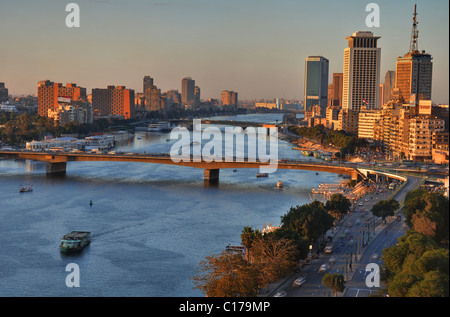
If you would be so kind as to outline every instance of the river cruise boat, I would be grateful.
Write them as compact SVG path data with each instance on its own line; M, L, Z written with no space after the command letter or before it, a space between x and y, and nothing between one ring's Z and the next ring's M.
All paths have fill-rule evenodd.
M166 132L170 131L170 122L166 121L159 121L161 122L154 123L150 123L148 127L148 132Z
M60 251L63 252L75 252L80 251L85 247L90 244L91 239L90 232L82 231L73 231L61 237Z
M33 186L30 184L29 184L22 186L21 184L19 191L20 193L29 192L33 191Z

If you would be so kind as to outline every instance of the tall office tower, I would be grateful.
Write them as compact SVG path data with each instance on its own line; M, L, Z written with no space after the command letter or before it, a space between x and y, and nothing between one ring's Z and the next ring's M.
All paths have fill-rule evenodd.
M342 93L343 73L333 73L333 82L328 87L328 106L342 106Z
M321 56L310 56L306 58L305 65L305 90L304 88L305 97L304 101L305 105L305 111L309 111L315 105L319 105L323 111L321 112L324 113L327 106L328 90L328 83L329 63L328 59Z
M199 104L200 102L200 88L197 86L195 86L194 91L194 103Z
M161 90L157 88L157 87L154 83L154 79L149 76L145 76L143 80L144 98L144 110L147 111L155 111L160 112L162 111L161 94Z
M391 98L393 89L395 88L395 71L389 70L388 70L385 75L384 88L384 100L383 104L387 103Z
M118 86L116 87L111 85L105 89L101 89L97 88L92 90L92 104L94 111L100 116L116 115L120 116L124 116L125 119L133 118L135 114L135 103L134 90L128 89L124 86Z
M146 89L152 86L153 86L153 78L149 76L144 76L143 81L143 93L145 93Z
M227 106L232 104L231 101L231 91L225 90L223 90L221 94L221 99L222 105Z
M48 80L43 81L38 81L38 115L47 117L49 110L53 111L59 107L58 98L62 97L69 98L74 101L82 98L87 100L86 88L78 87L73 83L68 83L65 87L60 83L55 83Z
M379 86L379 90L378 103L379 103L377 108L380 110L386 101L384 99L384 95L385 85L384 83L380 83Z
M406 103L410 103L417 107L419 100L431 100L432 78L432 58L430 54L425 53L425 51L419 52L418 45L417 14L415 5L411 41L409 52L402 57L398 57L396 65L396 86L399 90L400 96Z
M184 105L188 105L192 104L195 100L195 80L189 77L187 77L182 79L182 102Z
M233 91L231 91L231 104L237 106L238 104L238 93Z
M348 46L344 51L343 91L343 100L342 105L343 109L359 112L363 106L370 110L378 107L378 97L379 81L381 49L377 47L377 40L381 37L375 37L371 31L359 31L346 38L348 41Z
M8 90L3 82L0 82L0 103L7 102L9 98L8 95Z

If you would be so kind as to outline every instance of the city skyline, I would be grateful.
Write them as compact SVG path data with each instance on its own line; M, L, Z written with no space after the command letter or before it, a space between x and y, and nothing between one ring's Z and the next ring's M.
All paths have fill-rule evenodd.
M396 2L378 1L380 9L380 28L368 28L365 24L367 3L355 0L342 2L320 1L312 3L301 1L278 1L274 3L267 1L158 1L77 1L80 7L81 27L70 29L65 26L65 3L49 0L36 2L29 1L2 3L0 34L6 44L0 52L0 79L12 95L37 94L37 82L47 79L65 84L74 82L90 91L110 85L123 86L141 92L142 78L148 75L156 80L161 91L175 89L181 91L181 79L192 76L202 91L202 99L219 98L223 90L239 91L240 100L282 98L303 100L305 58L312 55L323 56L329 60L329 80L333 73L342 73L347 36L357 31L370 31L381 38L378 46L381 48L380 83L388 70L395 70L396 58L408 52L410 39L414 4L417 3L420 36L418 41L419 51L424 50L432 56L434 65L432 99L435 103L448 103L448 59L449 53L448 41L441 43L441 38L448 38L448 1L425 2L405 0Z

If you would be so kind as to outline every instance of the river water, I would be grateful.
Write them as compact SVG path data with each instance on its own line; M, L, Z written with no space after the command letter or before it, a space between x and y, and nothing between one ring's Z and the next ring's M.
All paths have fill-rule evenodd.
M203 170L194 168L142 163L108 162L72 162L67 164L67 174L61 178L47 176L43 162L0 160L0 296L50 297L91 296L138 297L198 297L204 295L194 288L192 278L197 272L200 262L204 257L222 252L227 244L240 244L240 233L246 225L261 230L265 224L279 225L280 219L291 207L309 202L311 190L322 182L336 183L341 180L336 174L301 171L278 170L266 178L256 178L257 169L221 170L219 185L206 187L203 180ZM172 143L166 133L161 134L137 132L133 139L117 146L116 151L153 153L167 151ZM61 254L58 249L61 236L73 230L91 231L93 235L92 243L79 254L70 256ZM69 262L79 265L80 287L67 287L65 278L71 273L65 270ZM279 141L279 156L288 158L306 159L287 142ZM241 116L238 120L273 122L282 118L279 114ZM34 191L26 193L19 193L20 184L33 184ZM279 179L285 184L281 190L275 185Z

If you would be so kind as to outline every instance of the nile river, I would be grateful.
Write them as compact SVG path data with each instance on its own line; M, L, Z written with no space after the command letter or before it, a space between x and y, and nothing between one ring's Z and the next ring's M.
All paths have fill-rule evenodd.
M0 296L51 296L55 297L74 296L166 297L203 296L198 290L193 289L192 277L196 274L201 260L206 256L222 252L227 244L240 244L240 234L245 225L261 230L267 223L279 226L280 218L293 206L309 202L311 190L322 182L336 183L342 180L335 174L300 171L280 170L266 178L256 178L257 169L221 170L218 186L205 186L201 169L141 163L89 162L68 162L66 176L62 178L47 177L44 163L25 161L0 160ZM137 132L133 139L117 146L116 151L153 153L168 151L173 141L168 141L168 134ZM73 230L91 231L93 235L92 243L81 254L69 256L61 254L58 249L61 236ZM68 274L65 269L68 263L76 263L80 270L80 287L68 287L65 282ZM306 159L287 142L279 141L279 157ZM247 120L273 122L282 118L279 114L247 116ZM20 184L33 184L34 190L28 193L19 193ZM281 190L275 185L279 179L285 184Z

